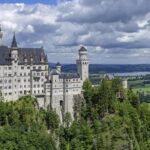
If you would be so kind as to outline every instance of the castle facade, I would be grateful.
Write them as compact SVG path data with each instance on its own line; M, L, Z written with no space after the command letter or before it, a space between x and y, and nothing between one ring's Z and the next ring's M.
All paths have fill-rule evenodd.
M55 110L60 117L61 122L62 121L64 114L68 112L74 117L74 109L75 97L81 95L83 82L88 78L89 74L89 62L87 56L87 50L83 47L80 48L79 53L79 57L77 61L77 73L73 74L65 74L61 72L61 64L59 63L56 64L56 68L51 70L48 64L48 60L43 48L44 47L38 48L22 48L18 47L16 39L15 34L14 34L11 46L12 47L4 46L2 42L3 34L0 27L0 89L1 99L4 99L6 101L13 101L17 100L20 96L30 95L37 98L38 103L39 107L46 108L50 106Z

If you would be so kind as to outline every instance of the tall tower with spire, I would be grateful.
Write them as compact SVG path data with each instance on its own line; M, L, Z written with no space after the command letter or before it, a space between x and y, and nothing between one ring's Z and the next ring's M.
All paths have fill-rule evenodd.
M2 44L3 34L1 24L0 26L0 46L2 46Z
M84 49L86 48L82 46L79 50L79 59L77 61L77 71L80 76L80 77L83 82L87 79L89 78L89 63L87 55L87 49Z
M18 59L18 50L17 43L15 35L15 33L14 33L12 42L11 47L11 56L12 60L17 61Z

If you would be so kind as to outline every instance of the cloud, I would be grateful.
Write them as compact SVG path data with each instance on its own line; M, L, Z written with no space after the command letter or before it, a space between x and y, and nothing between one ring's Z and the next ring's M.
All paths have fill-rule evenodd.
M13 4L0 4L0 23L2 24L4 35L4 41L6 45L10 45L13 31L15 31L17 37L18 45L22 47L39 47L44 46L50 62L55 62L59 61L63 63L75 63L78 54L77 51L80 45L84 45L87 47L89 54L91 63L149 63L150 50L150 7L149 9L150 1L148 0L80 0L60 0L57 5L35 4L29 5L21 3Z
M136 16L140 16L145 14L149 12L149 8L150 2L149 0L107 0L93 0L95 1L87 0L75 0L73 4L68 6L71 11L68 14L68 10L59 16L59 20L62 21L67 21L84 23L100 22L98 21L105 22L114 22L118 21L125 22L131 19ZM62 5L62 7L65 7L65 5Z

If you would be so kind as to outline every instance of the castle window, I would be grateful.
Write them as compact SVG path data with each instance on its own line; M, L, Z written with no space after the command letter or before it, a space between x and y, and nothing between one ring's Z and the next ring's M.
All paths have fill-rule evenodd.
M23 65L21 68L22 69L24 69Z
M30 69L30 66L28 66L27 69Z
M11 70L11 67L9 67L9 70Z
M41 69L41 66L39 66L38 69Z
M20 76L22 76L22 73L20 73Z

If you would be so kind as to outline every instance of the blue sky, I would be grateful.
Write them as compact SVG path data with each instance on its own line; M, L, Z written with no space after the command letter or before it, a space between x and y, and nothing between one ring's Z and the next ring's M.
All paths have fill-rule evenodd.
M38 3L51 4L56 4L56 1L58 0L0 0L0 3L22 3L31 4Z

